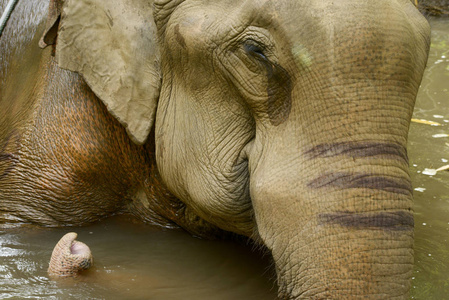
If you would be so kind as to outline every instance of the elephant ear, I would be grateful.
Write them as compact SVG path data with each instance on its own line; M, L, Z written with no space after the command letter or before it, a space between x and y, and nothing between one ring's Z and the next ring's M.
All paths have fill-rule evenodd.
M59 67L80 73L94 93L104 102L111 114L115 116L126 129L132 140L139 144L143 144L146 140L154 120L161 82L156 26L153 19L153 1L149 0L63 0L55 54Z

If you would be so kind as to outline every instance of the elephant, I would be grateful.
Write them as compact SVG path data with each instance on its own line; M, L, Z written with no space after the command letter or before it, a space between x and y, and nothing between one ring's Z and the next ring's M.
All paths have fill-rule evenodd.
M87 270L93 265L93 257L90 248L85 244L76 240L77 236L76 232L71 232L64 235L56 245L51 256L48 270L48 274L53 277L74 277L79 275L82 271Z
M415 100L428 56L430 27L411 0L352 1L182 0L25 0L19 2L0 40L0 223L29 223L46 226L83 225L116 214L129 214L142 221L167 228L181 228L198 237L215 238L238 235L266 247L272 256L277 275L278 293L280 299L407 299L411 285L413 261L413 203L406 148L408 130ZM4 8L6 1L0 0L0 7Z

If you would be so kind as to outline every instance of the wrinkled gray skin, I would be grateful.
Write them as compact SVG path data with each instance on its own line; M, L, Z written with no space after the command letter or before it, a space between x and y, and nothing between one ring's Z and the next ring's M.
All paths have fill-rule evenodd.
M164 219L203 236L217 228L250 237L266 246L272 253L278 275L279 295L282 299L407 299L411 283L413 260L413 223L412 192L406 153L407 135L414 102L426 61L429 44L429 26L410 0L348 1L158 0L153 5L148 1L69 0L63 6L54 59L49 46L42 51L28 41L18 41L30 47L10 68L16 69L28 62L26 76L17 81L10 80L19 71L3 71L0 104L13 103L7 108L21 118L0 120L0 137L5 140L0 161L0 200L0 216L7 221L24 221L49 225L80 224L94 220L116 211L130 212L145 220L167 226ZM106 113L96 97L105 103L110 113L118 119L136 145L124 135L124 129ZM36 19L39 26L34 39L36 44L45 27L45 16ZM52 25L55 18L49 21L43 43L52 44ZM168 190L157 192L162 183L154 185L157 169ZM146 139L152 128L155 133Z

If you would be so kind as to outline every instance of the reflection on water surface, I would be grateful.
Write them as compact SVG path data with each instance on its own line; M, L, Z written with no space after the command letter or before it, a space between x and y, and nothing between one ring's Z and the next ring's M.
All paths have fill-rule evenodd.
M413 118L427 120L441 124L440 126L412 123L409 136L409 154L415 201L415 263L412 294L412 299L449 299L449 171L440 171L435 174L435 170L449 164L449 19L434 19L430 21L432 28L432 43L427 67L418 96Z

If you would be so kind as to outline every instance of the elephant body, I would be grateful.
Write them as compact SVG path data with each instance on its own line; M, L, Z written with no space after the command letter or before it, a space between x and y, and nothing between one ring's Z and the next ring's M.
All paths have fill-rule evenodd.
M426 62L429 43L429 26L411 0L354 1L176 0L66 0L20 1L0 40L0 221L56 226L85 224L116 213L129 213L146 222L170 228L181 227L199 237L221 236L229 232L248 237L266 246L273 256L277 272L280 297L284 299L334 299L365 298L406 299L410 288L413 262L413 223L412 192L406 152L407 134L415 98ZM6 0L0 0L0 9L5 8Z
M195 234L204 236L219 234L219 230L198 218L168 191L159 178L154 159L154 140L142 146L131 142L122 125L115 119L78 74L59 68L53 56L51 46L43 50L38 46L48 16L48 3L40 1L30 1L18 4L1 40L2 56L0 102L2 109L0 116L0 221L30 223L49 226L78 225L89 223L116 213L130 213L149 223L170 228L178 227L177 222ZM32 18L22 17L32 13ZM202 228L196 233L196 226ZM2 2L3 9L7 1Z

